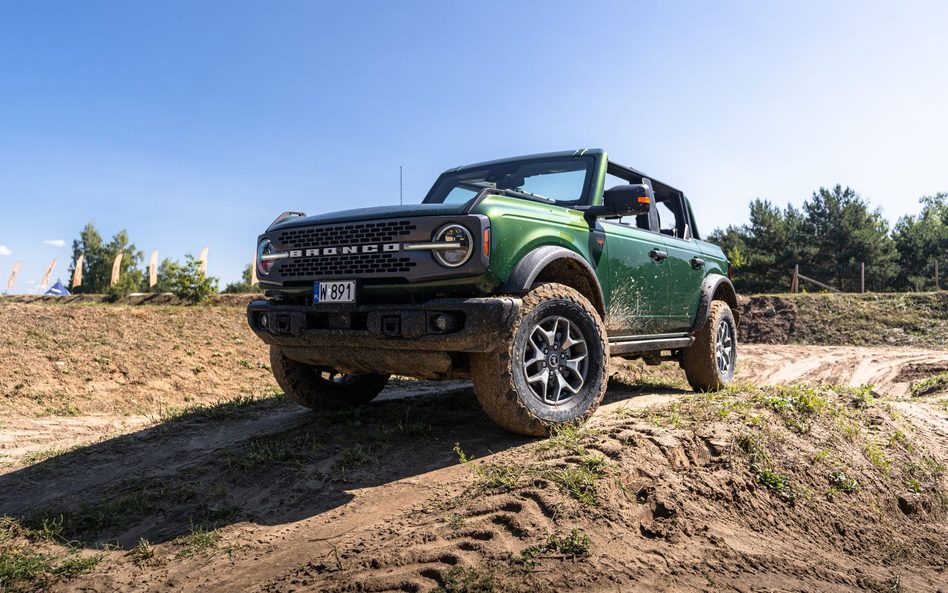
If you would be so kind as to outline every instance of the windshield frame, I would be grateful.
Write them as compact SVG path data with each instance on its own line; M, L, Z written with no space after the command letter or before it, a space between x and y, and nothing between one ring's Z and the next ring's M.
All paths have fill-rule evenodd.
M568 155L548 155L532 157L507 159L453 169L443 173L436 179L423 200L422 204L443 204L447 202L434 200L434 193L444 181L459 174L488 169L504 165L515 164L525 164L562 161L580 161L586 163L586 172L580 196L576 200L562 201L546 198L515 190L499 190L491 188L484 188L496 193L510 196L547 205L554 205L566 208L574 208L590 204L591 190L597 177L597 158L593 155L572 156ZM468 203L476 199L482 192L478 192L467 201L457 203Z

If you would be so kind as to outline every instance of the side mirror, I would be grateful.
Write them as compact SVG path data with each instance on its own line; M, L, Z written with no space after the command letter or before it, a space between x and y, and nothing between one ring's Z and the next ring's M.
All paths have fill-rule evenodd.
M602 206L588 207L584 209L585 215L591 222L596 218L612 218L648 214L651 208L651 200L649 188L643 184L618 185L603 192L603 202Z
M606 190L603 195L603 205L617 216L626 216L646 214L650 211L651 203L648 187L642 184L622 185Z

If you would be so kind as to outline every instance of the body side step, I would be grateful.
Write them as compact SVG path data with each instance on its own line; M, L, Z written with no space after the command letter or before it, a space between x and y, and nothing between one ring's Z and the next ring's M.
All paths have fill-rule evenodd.
M617 342L610 342L610 355L615 356L633 353L652 351L667 350L686 348L692 345L694 338L690 337L679 337L677 338L649 339Z

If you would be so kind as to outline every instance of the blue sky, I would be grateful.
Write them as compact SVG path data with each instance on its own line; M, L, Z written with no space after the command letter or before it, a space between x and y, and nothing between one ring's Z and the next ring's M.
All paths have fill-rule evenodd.
M15 260L24 261L15 292L33 291L51 259L60 258L54 276L66 280L71 241L90 219L107 238L124 227L140 250L178 259L209 245L209 274L233 282L252 257L256 237L279 212L298 208L310 213L397 202L399 165L404 166L405 201L419 201L439 172L456 165L512 155L584 147L605 147L613 158L683 189L691 197L702 232L747 221L747 202L756 197L800 205L819 185L850 184L893 220L919 210L918 197L948 190L948 66L946 59L947 2L479 2L222 2L170 1L0 2L0 290ZM64 248L43 242L65 240Z

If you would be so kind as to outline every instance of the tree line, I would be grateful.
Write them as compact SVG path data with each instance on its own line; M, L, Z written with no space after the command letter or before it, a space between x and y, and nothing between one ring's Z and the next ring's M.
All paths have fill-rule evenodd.
M853 278L863 264L875 290L898 291L921 291L935 288L935 261L948 249L948 193L920 197L921 214L901 216L892 228L878 208L872 209L870 203L851 188L837 185L829 189L821 187L798 209L789 204L784 210L765 199L755 199L750 204L750 218L747 224L718 229L710 234L707 240L721 246L731 261L735 288L747 293L787 292L795 265L802 270L819 270L829 285L842 290L845 280Z
M218 279L204 274L200 269L200 260L189 253L183 263L169 258L163 259L157 269L157 282L150 287L147 265L143 267L143 254L130 239L125 229L119 231L106 243L92 222L88 222L72 244L72 262L69 269L69 278L71 283L79 256L83 256L81 286L69 287L73 294L104 294L119 296L140 292L163 293L170 292L192 302L204 300L211 294L218 292ZM244 270L242 281L228 284L222 292L228 293L242 293L259 292L258 287L251 284L251 263ZM121 252L122 256L117 284L111 285L112 270L115 259Z

